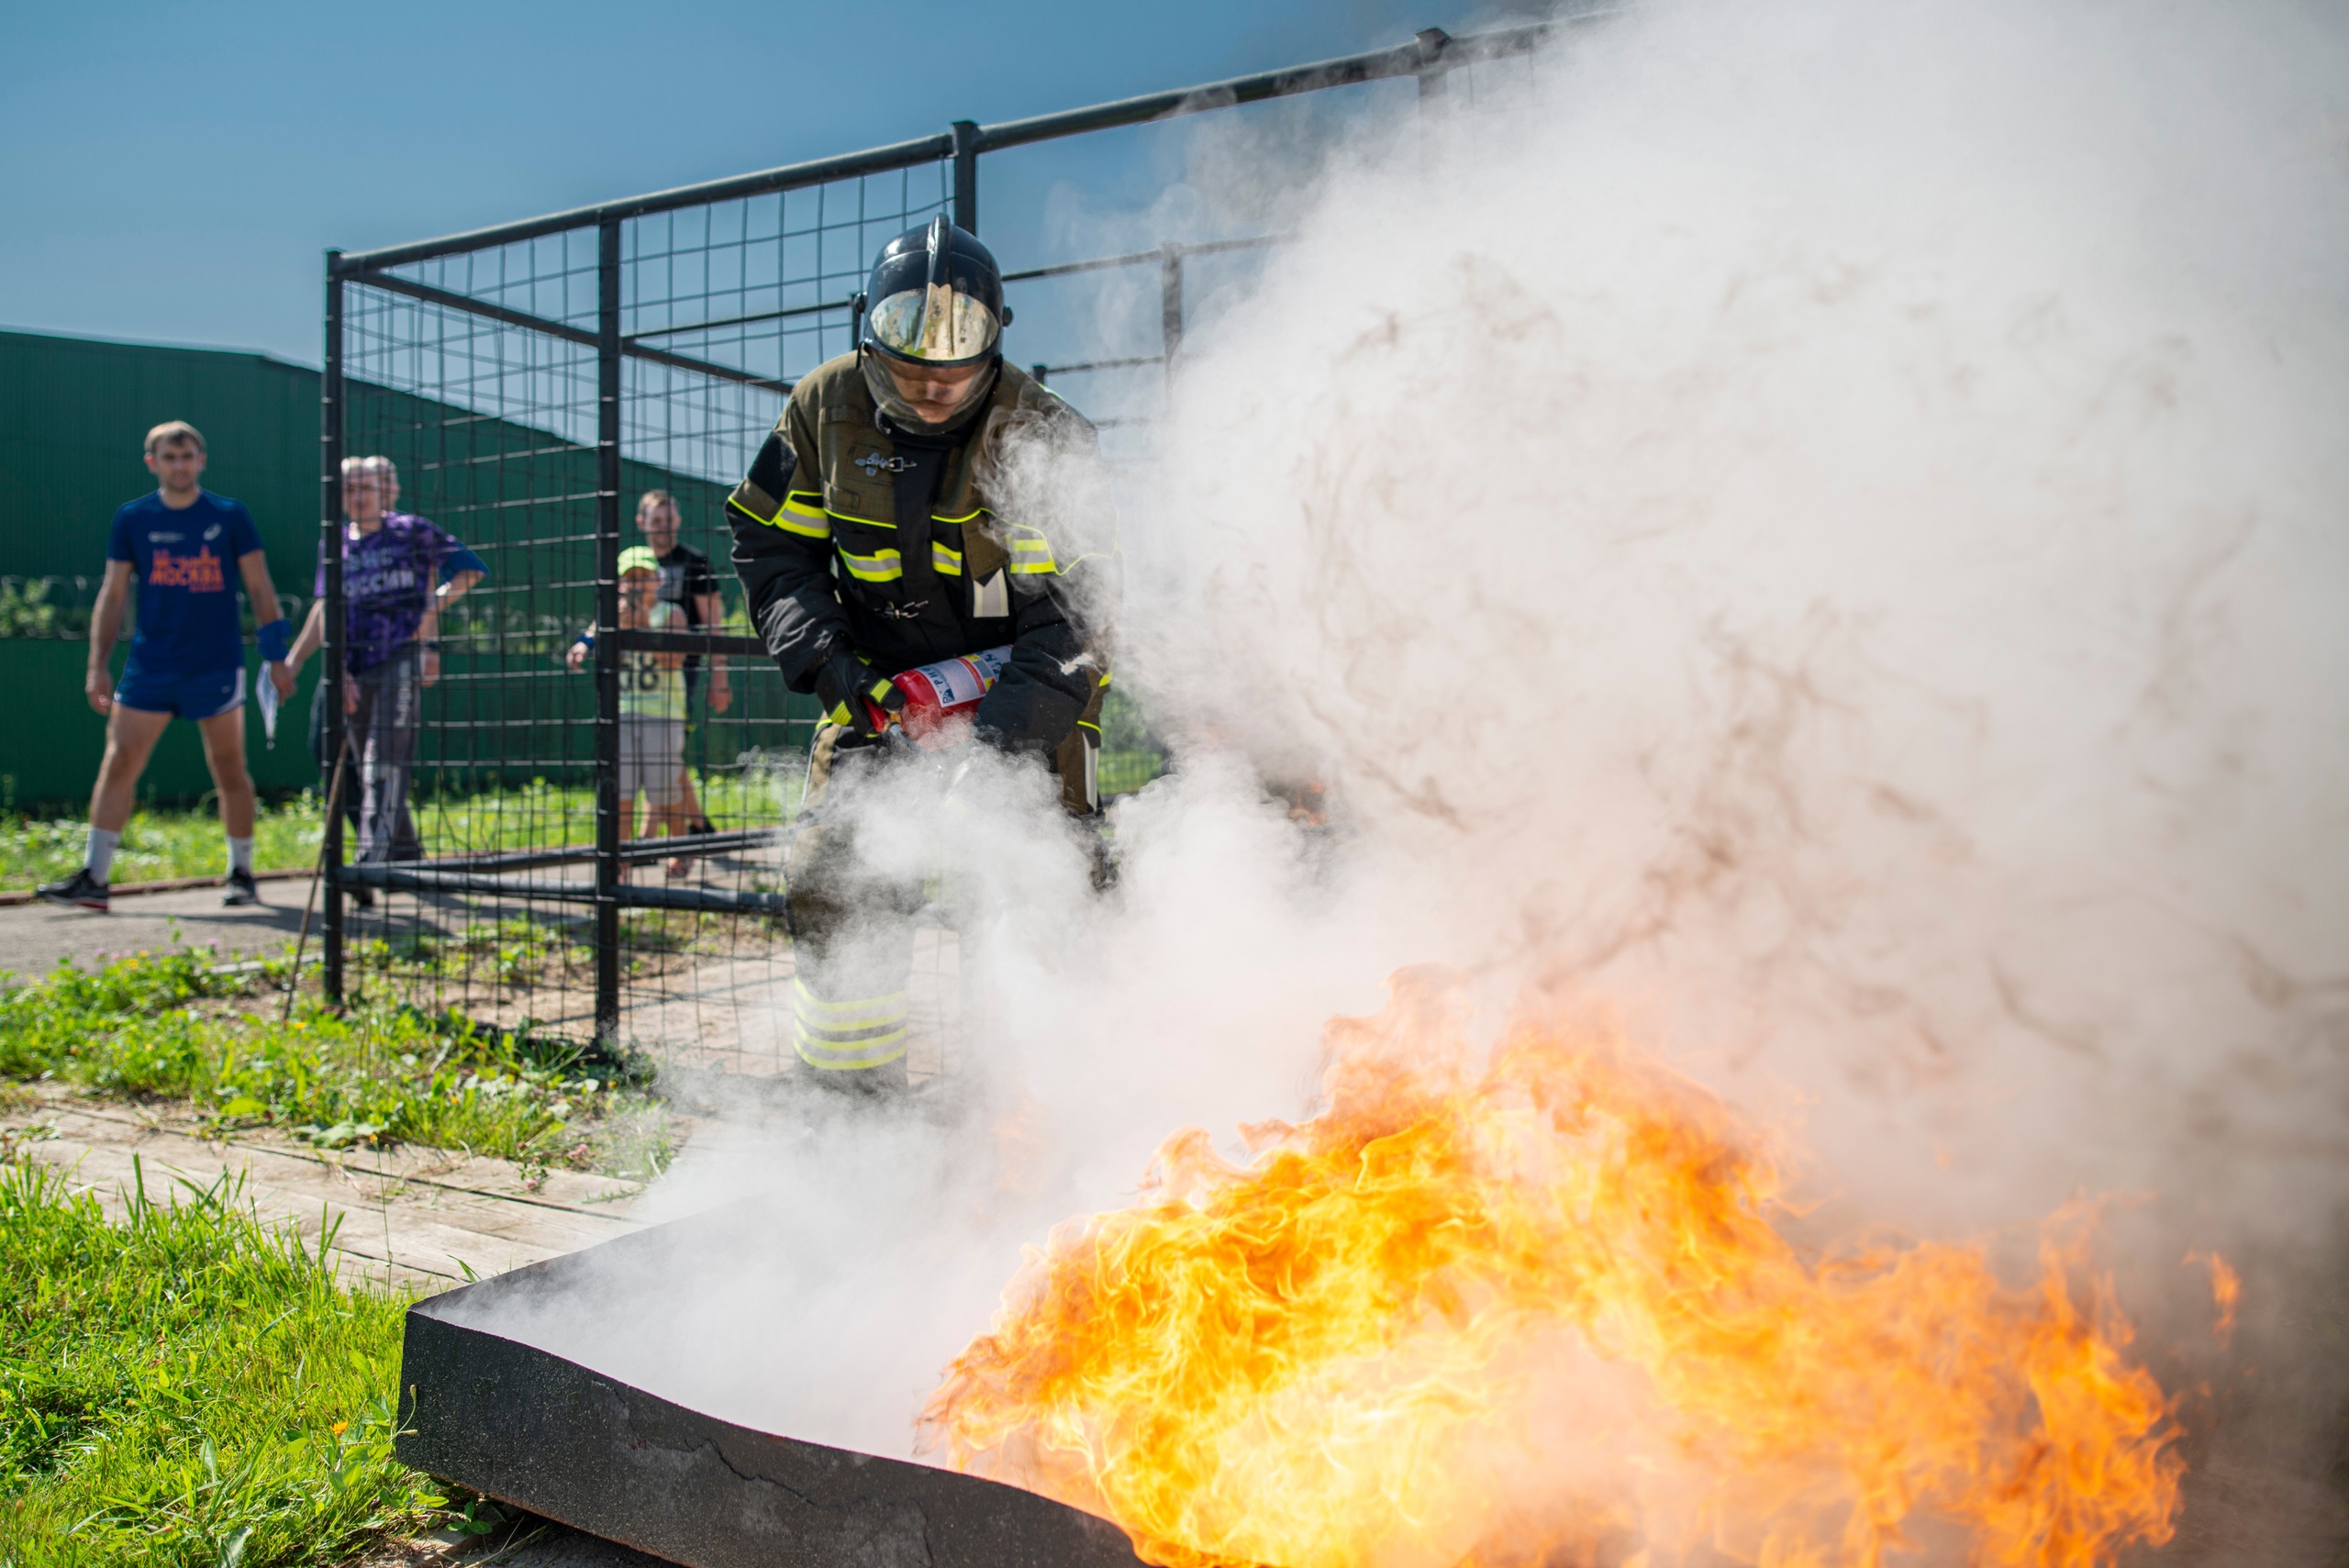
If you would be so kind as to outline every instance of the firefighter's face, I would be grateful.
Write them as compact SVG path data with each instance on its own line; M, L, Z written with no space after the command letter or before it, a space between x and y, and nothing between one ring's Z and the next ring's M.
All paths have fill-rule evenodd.
M987 362L954 367L932 367L884 359L882 362L899 394L925 423L942 425L964 407L975 385L990 368Z

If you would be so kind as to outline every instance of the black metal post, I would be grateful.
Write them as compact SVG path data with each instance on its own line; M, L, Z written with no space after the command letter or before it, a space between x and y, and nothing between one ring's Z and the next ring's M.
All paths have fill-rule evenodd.
M621 342L621 226L616 218L598 224L596 562L596 1032L600 1040L618 1040L620 1026L620 962L618 891L622 873L623 804L618 797L619 622L618 580L620 518Z
M1184 251L1179 245L1169 243L1162 250L1162 324L1164 361L1167 373L1171 375L1183 334L1184 321Z
M373 272L422 260L470 252L601 224L927 165L957 150L953 136L935 135L880 148L550 214L473 231L355 253L343 263L351 273ZM970 139L972 156L1103 129L1147 123L1283 96L1424 73L1430 63L1424 39L1410 43L1348 57L976 128ZM1530 52L1563 26L1596 21L1613 13L1611 8L1596 8L1516 28L1442 39L1442 53L1453 65Z
M341 252L327 251L323 373L321 379L320 548L324 579L323 641L317 699L324 704L324 773L319 784L325 818L322 824L322 990L328 1006L340 1006L344 993L344 901L338 878L343 857L343 811L332 797L331 780L346 742L345 712L340 696L346 634L340 472L343 442L343 282L335 268Z
M973 235L977 233L977 164L979 128L974 121L962 120L952 123L954 223Z
M1450 36L1439 28L1420 30L1415 37L1419 61L1417 75L1419 105L1422 112L1440 112L1446 106L1444 102L1449 68L1442 62L1445 51L1451 41Z

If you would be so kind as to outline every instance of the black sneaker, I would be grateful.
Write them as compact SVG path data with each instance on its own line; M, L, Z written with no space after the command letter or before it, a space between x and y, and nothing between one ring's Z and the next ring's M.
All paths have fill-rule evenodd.
M38 896L51 903L106 913L109 908L108 885L93 877L85 866L77 871L72 877L64 881L40 885L37 890Z
M233 870L228 875L221 901L224 906L241 906L257 905L260 901L255 878L250 871Z

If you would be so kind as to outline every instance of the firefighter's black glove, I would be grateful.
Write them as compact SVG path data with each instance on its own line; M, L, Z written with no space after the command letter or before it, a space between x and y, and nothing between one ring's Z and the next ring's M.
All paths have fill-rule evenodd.
M819 669L816 682L816 691L826 710L826 722L849 726L863 739L874 739L887 727L887 718L904 707L907 697L889 677L879 676L867 662L850 651L835 651ZM874 709L880 710L878 724Z

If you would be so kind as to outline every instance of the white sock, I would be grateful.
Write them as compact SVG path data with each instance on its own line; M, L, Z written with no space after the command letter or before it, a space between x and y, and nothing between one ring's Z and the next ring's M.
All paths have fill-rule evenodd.
M95 880L104 884L107 879L112 861L120 839L119 831L106 830L91 827L88 831L85 848L85 867Z
M241 838L228 836L227 840L229 855L229 868L232 873L240 871L250 874L252 869L253 840L250 837Z

